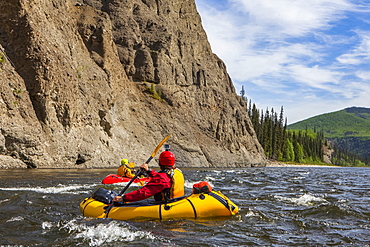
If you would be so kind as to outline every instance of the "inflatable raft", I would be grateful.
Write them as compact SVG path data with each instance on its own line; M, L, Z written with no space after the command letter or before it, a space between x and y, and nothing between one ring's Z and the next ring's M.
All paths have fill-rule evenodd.
M131 178L125 177L123 177L117 174L111 174L109 175L103 179L101 183L104 184L111 184L124 182L128 182L132 179ZM142 184L148 182L149 180L149 178L137 178L132 182L137 183L142 182Z
M100 188L101 192L105 193L108 196L96 196L95 192L92 197L84 199L80 204L80 209L84 217L105 218L110 218L120 220L136 220L149 219L160 220L192 218L194 219L227 216L235 215L239 211L238 207L219 191L213 191L208 193L192 194L191 195L172 199L167 202L157 202L151 199L138 202L134 202L112 207L109 212L105 212L105 209L109 206L109 202L117 193ZM97 199L94 199L94 194Z

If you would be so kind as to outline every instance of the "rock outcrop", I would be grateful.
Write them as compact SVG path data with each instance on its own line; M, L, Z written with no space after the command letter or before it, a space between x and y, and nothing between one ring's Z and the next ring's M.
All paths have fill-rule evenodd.
M236 94L223 62L212 52L193 0L132 0L128 1L116 0L107 1L97 0L88 0L78 3L68 0L6 0L0 2L0 71L1 77L0 118L0 168L18 167L41 168L64 168L117 167L122 157L138 163L144 162L152 153L157 144L168 134L173 134L168 142L176 155L178 167L235 167L264 166L267 162L247 114L246 102Z

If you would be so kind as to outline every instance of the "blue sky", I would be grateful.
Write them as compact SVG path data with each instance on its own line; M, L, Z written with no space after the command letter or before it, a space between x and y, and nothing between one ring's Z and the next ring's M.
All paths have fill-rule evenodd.
M225 62L229 74L233 81L236 90L239 94L243 85L247 97L261 109L272 108L280 113L280 107L284 106L284 115L288 120L289 124L318 115L343 109L351 106L370 107L370 1L328 0L195 0L196 4L213 51Z

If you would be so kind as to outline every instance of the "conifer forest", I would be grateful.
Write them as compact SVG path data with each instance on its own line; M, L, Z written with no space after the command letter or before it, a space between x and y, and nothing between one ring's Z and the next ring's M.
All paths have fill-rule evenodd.
M272 108L269 110L268 108L264 111L257 108L256 104L252 103L245 95L244 89L242 86L241 97L247 102L248 108L248 114L252 123L258 139L264 150L266 155L269 159L284 162L311 164L324 164L324 147L328 150L332 150L330 157L330 161L333 165L344 166L362 166L369 165L369 159L364 159L355 154L351 153L346 150L342 150L337 147L337 145L333 145L325 137L323 132L309 129L303 130L288 130L287 120L284 116L284 110L282 106L279 113Z

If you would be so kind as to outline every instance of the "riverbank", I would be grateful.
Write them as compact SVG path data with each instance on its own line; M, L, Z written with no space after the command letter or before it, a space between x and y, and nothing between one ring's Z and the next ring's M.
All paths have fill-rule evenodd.
M339 166L329 165L325 165L307 164L302 164L298 163L292 164L288 164L280 162L275 161L271 161L265 166L268 167L337 167Z

